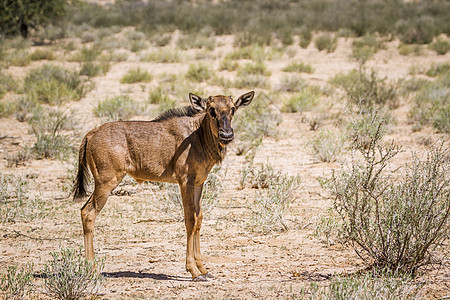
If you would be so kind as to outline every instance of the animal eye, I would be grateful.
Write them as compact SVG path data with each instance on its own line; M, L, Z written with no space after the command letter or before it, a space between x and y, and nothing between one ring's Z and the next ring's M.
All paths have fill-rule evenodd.
M211 116L211 117L216 118L216 113L215 108L211 107L209 110L209 112Z

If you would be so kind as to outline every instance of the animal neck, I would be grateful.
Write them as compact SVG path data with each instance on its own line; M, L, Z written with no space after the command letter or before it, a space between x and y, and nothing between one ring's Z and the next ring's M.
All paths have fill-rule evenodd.
M201 119L198 130L199 139L201 143L204 153L207 157L207 158L212 160L216 163L220 163L224 159L226 152L226 145L221 144L219 140L217 135L213 134L210 123L214 122L208 114L204 114L206 115Z

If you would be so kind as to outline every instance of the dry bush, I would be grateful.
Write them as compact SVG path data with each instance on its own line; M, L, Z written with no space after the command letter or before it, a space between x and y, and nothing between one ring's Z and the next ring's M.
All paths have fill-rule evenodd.
M16 266L8 266L7 272L4 274L0 274L0 290L5 293L0 294L6 298L4 299L24 299L30 295L33 285L33 272L32 265L26 265L25 267L19 268Z
M330 189L335 194L334 208L341 218L340 234L345 242L352 246L360 258L367 264L376 268L415 274L421 266L437 262L434 255L443 245L441 244L447 239L450 228L450 193L448 172L449 168L448 151L442 144L434 147L429 151L425 160L420 160L414 156L411 163L403 166L402 171L392 172L391 160L402 150L392 143L385 145L381 142L383 131L383 120L375 119L377 131L365 130L369 135L369 143L355 129L351 165L338 172L333 173L328 184Z
M146 108L144 103L140 103L126 95L124 96L118 96L111 98L106 99L98 103L97 107L95 107L93 111L96 116L100 117L103 123L107 122L116 121L125 121L137 115L139 115L145 112Z

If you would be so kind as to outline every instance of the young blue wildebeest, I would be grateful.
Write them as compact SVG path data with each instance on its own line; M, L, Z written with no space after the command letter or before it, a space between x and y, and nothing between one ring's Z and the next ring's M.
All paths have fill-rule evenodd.
M191 93L189 95L191 105L181 109L175 109L167 111L153 121L122 121L107 123L88 132L82 141L79 153L79 165L74 187L74 199L84 198L86 194L86 182L89 175L88 166L93 176L95 185L93 193L81 209L81 214L84 236L85 254L88 259L94 259L93 236L95 219L105 204L111 192L121 181L127 173L139 183L146 181L159 181L179 184L182 198L187 236L186 267L195 281L205 281L210 275L201 260L199 234L202 221L201 198L203 184L213 166L224 159L227 144L233 140L234 134L231 122L235 111L250 104L254 96L254 91L241 95L234 103L231 96L211 96L205 99Z

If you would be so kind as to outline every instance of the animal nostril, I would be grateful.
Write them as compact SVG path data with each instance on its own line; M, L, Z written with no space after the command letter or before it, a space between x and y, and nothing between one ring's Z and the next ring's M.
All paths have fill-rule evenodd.
M220 130L219 135L222 138L226 139L230 139L234 137L234 135L233 131L228 131Z

